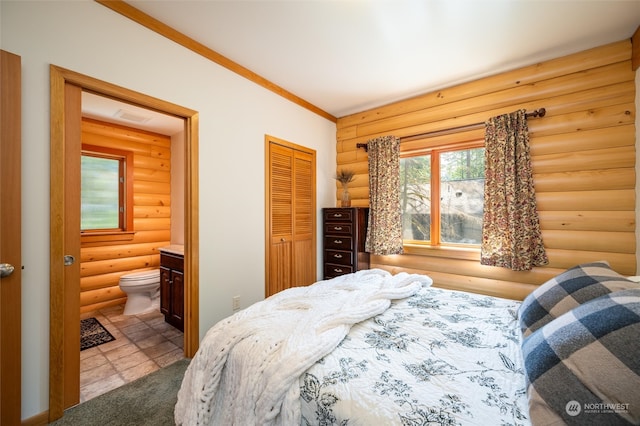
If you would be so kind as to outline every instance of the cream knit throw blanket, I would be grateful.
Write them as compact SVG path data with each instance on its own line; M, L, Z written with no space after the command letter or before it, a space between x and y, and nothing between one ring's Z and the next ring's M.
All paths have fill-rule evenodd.
M255 304L216 324L208 331L187 370L180 389L175 410L176 425L300 425L299 376L321 358L332 351L345 337L352 325L384 312L391 305L391 300L405 298L415 294L421 287L431 285L432 279L423 275L401 273L394 275L382 270L362 271L319 282L307 287L296 287L283 291Z

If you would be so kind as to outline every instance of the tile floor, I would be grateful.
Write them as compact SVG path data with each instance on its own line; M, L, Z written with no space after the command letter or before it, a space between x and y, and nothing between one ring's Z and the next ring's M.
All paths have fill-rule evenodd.
M124 304L81 314L81 318L96 317L105 328L114 336L115 340L80 352L80 399L81 403L150 373L183 358L183 333L164 321L164 316L158 311L144 314L128 316L123 315Z

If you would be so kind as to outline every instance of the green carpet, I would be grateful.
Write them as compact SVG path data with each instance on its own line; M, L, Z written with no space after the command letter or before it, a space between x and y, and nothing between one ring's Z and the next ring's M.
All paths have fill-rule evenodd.
M54 425L93 426L129 426L148 425L153 426L174 425L173 409L177 401L177 394L190 359L183 359L139 379L69 409L65 411L64 416L50 424Z

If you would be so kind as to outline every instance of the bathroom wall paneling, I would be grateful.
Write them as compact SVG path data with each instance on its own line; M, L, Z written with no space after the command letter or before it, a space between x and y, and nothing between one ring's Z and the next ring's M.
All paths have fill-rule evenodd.
M523 108L530 111L545 107L546 117L529 119L532 165L543 238L549 259L549 265L524 272L479 265L480 251L438 248L405 247L405 254L397 256L371 256L371 266L396 272L407 271L428 274L433 277L435 285L521 299L537 286L565 269L582 262L606 260L620 273L630 275L636 274L635 211L635 75L632 69L632 43L627 39L618 42L451 87L337 119L337 169L346 168L355 170L356 178L350 185L353 206L369 206L367 152L355 146L377 136L390 135L403 137L481 122L493 116ZM425 144L444 144L484 139L484 129L442 135L422 140L404 140L400 150L406 152ZM336 184L336 206L339 202L340 187Z
M100 308L124 303L127 295L119 289L119 275L133 271L158 268L160 264L160 255L158 248L170 244L170 217L171 197L170 184L171 168L171 137L85 118L82 121L82 141L87 144L132 151L134 155L133 190L133 210L134 234L130 240L120 241L109 241L96 237L84 237L81 248L80 311L87 312Z

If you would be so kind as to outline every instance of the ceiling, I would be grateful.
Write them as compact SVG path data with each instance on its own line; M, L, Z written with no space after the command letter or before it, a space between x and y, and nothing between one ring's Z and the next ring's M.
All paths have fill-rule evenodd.
M184 130L184 120L176 117L147 109L101 96L88 92L82 92L82 97L81 101L83 117L92 118L106 122L118 124L129 127L153 132L169 136L172 136Z
M529 0L289 0L167 0L163 1L125 0L131 5L335 117L340 117L387 104L399 100L631 37L640 24L640 0L557 0L551 1Z

